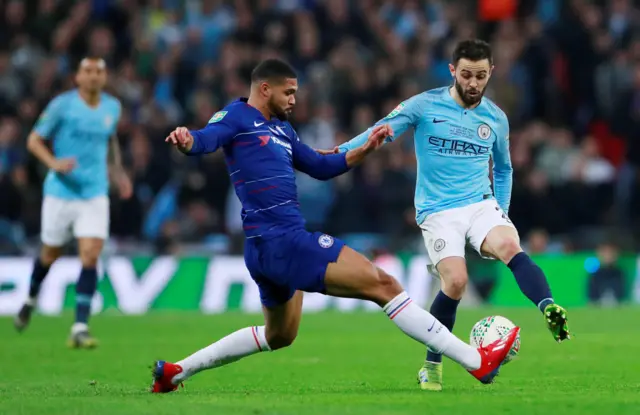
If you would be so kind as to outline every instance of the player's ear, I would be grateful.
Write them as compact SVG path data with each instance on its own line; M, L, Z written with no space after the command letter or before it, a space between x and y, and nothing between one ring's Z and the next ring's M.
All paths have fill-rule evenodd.
M268 82L261 82L259 87L261 94L265 97L270 97L271 93L271 87Z
M448 66L449 66L449 70L452 77L453 78L455 78L455 69L456 69L454 65L450 63Z

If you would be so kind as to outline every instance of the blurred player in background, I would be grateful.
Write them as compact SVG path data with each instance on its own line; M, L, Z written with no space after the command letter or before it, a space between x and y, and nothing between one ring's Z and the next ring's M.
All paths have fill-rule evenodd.
M509 151L509 127L506 115L491 100L482 97L493 68L492 52L488 43L478 40L460 42L455 49L449 69L454 82L453 86L434 89L415 96L397 106L387 117L376 124L389 123L398 136L413 126L418 173L415 200L417 222L422 230L432 273L440 277L442 285L429 311L449 329L453 328L458 304L469 281L465 259L465 247L468 242L482 257L499 259L511 269L522 292L540 309L555 340L559 342L569 338L566 311L555 303L544 273L521 248L518 232L508 217L512 183L512 170ZM426 361L418 376L422 390L442 390L442 354L429 349ZM372 128L352 140L330 151L319 151L323 154L349 151L365 142ZM493 162L494 185L492 190L489 169L490 158Z
M202 370L221 366L259 352L274 350L289 346L297 336L302 310L303 291L324 293L332 296L370 300L379 305L392 321L407 335L460 363L482 382L490 383L514 341L520 328L515 328L504 338L485 348L475 349L457 338L430 314L413 303L396 280L338 239L325 234L307 232L299 207L294 168L320 180L327 180L346 172L379 147L384 139L394 133L385 125L373 128L359 145L342 154L321 155L302 142L287 120L295 104L295 96L298 86L295 72L287 63L277 60L266 60L253 70L250 97L240 98L213 115L206 127L197 131L189 131L183 127L177 128L166 140L188 155L211 153L222 148L235 191L242 204L242 218L246 236L245 261L251 276L258 284L266 325L243 328L174 364L163 361L156 362L153 371L154 383L151 392L162 393L174 391L184 380Z
M41 286L51 266L61 256L63 247L73 236L77 239L82 268L76 287L76 303L75 322L72 327L69 342L70 347L91 348L97 346L97 340L90 335L88 324L91 301L97 286L97 262L109 231L109 209L108 186L110 173L117 185L122 198L129 198L133 192L131 182L123 170L118 140L115 135L121 112L121 103L114 97L102 91L107 81L106 65L104 59L88 57L80 62L76 77L78 88L61 94L52 100L41 115L29 137L27 146L30 152L49 168L43 187L44 196L41 214L41 234L42 246L39 258L35 260L28 297L15 320L15 326L20 332L28 326ZM52 152L44 143L51 140Z

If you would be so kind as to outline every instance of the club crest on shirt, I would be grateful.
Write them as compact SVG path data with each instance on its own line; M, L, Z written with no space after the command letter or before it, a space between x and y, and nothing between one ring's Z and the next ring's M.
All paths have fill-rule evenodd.
M323 248L330 248L334 243L334 238L326 234L322 234L318 239L318 241L319 245Z
M107 115L104 119L104 124L106 128L110 128L113 122L113 118L109 115Z
M490 137L491 133L491 128L486 124L482 124L477 128L477 133L480 138L484 140L486 140Z

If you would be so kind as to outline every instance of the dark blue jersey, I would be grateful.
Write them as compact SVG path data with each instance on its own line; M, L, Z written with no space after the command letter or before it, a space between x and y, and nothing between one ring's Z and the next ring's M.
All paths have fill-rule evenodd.
M321 155L302 142L290 124L276 119L267 119L256 108L249 105L245 97L234 101L212 116L207 126L200 130L191 132L194 138L194 143L189 155L194 155L214 152L222 146L231 181L242 204L242 218L247 238L270 238L298 229L304 229L305 221L300 212L295 181L294 168L320 180L327 180L348 171L346 153L327 155Z

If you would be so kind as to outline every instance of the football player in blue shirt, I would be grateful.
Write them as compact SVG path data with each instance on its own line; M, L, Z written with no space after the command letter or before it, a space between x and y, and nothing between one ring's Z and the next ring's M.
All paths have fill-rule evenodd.
M253 70L250 97L236 100L214 115L203 129L194 132L179 126L166 140L188 155L198 155L222 149L236 193L242 204L242 217L246 234L245 261L250 274L258 286L264 311L265 325L241 329L174 364L164 361L155 362L153 392L158 393L172 392L184 380L202 370L221 366L259 352L275 350L291 345L297 335L302 309L303 291L323 293L334 296L369 300L379 305L391 320L407 335L458 362L483 383L491 382L517 336L519 328L514 328L505 338L485 347L476 349L458 339L429 313L414 303L396 280L338 239L323 233L306 232L298 204L294 170L299 170L319 180L327 180L346 172L379 147L385 138L394 135L386 124L373 128L361 145L341 154L321 155L302 142L287 120L295 104L295 94L298 87L295 73L288 64L278 60L266 60Z
M453 53L453 60L449 67L454 83L450 86L430 90L415 96L400 104L386 117L369 130L331 151L321 151L322 154L346 152L365 143L372 129L384 124L389 124L397 136L413 127L418 172L415 194L416 220L422 231L432 274L441 278L442 288L437 295L430 310L449 330L453 328L458 305L468 282L468 277L465 259L465 247L468 243L484 258L499 259L511 269L521 290L541 311L555 340L559 342L569 338L566 311L555 303L544 273L521 248L518 232L508 216L512 184L512 169L509 150L509 125L506 115L489 99L483 96L493 68L491 46L480 40L468 40L458 44ZM426 361L418 376L421 388L425 390L442 390L442 354L429 349ZM493 162L493 189L490 180L489 161ZM389 137L386 141L391 142L395 138Z
M113 177L123 198L129 198L132 193L132 185L123 168L116 131L121 112L121 105L118 99L102 91L107 81L106 65L104 59L88 57L81 60L76 76L78 88L66 92L54 98L40 116L28 139L27 149L50 169L43 185L43 197L41 231L42 249L34 264L28 298L13 323L19 331L25 330L29 322L43 282L51 266L62 255L62 249L72 236L76 238L82 267L76 287L76 314L68 344L71 347L92 348L97 345L96 339L90 334L88 326L91 302L97 287L97 262L109 232L109 174ZM51 142L52 152L44 142Z

